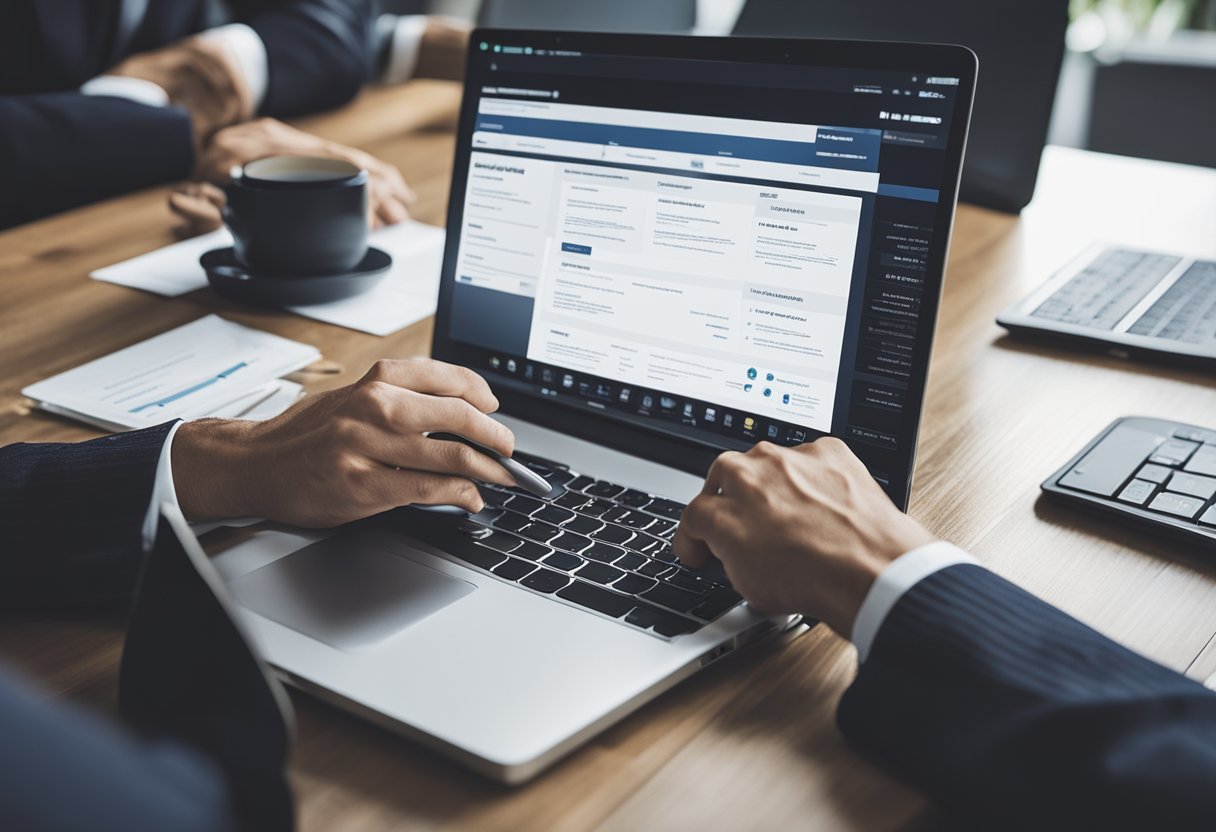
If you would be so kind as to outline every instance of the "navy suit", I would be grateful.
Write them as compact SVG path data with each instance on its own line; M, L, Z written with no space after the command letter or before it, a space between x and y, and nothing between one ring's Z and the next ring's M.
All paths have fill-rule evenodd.
M0 182L4 182L4 198L0 200L0 229L121 193L188 177L194 164L192 127L184 109L149 106L110 96L87 96L77 91L81 84L103 73L128 55L155 50L188 35L226 21L216 0L149 0L141 21L126 43L118 35L124 0L4 0L0 5ZM335 106L350 100L371 74L374 0L237 0L229 3L236 21L247 23L260 37L268 53L269 83L261 113L283 118Z
M1137 655L980 567L960 564L929 576L904 595L890 611L838 713L839 726L856 746L925 791L964 829L1211 829L1216 818L1216 693ZM0 829L224 829L237 826L242 782L213 760L179 741L139 742L103 723L37 697L0 674ZM114 605L130 597L142 559L140 534L167 425L73 445L13 445L0 451L0 606ZM159 718L189 726L190 713L174 715L169 701Z
M927 577L902 597L887 616L853 685L844 695L837 715L840 728L858 748L928 793L960 828L992 830L1210 830L1216 827L1216 693L1122 647L980 566L958 564Z

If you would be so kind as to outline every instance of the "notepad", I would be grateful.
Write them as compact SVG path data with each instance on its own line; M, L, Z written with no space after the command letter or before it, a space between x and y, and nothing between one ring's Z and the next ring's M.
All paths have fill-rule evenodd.
M280 378L320 358L317 348L251 328L211 315L27 387L22 392L44 409L110 430L126 430L147 427L175 419L189 419L215 415L248 417L252 412L263 418L287 408L299 394L299 386Z
M442 229L411 221L371 231L368 243L387 252L394 258L390 273L374 288L365 294L339 301L289 308L296 314L376 335L391 334L435 313L446 233ZM199 262L201 255L213 249L232 245L232 237L225 228L177 243L95 271L90 275L95 279L174 297L207 287L206 275Z

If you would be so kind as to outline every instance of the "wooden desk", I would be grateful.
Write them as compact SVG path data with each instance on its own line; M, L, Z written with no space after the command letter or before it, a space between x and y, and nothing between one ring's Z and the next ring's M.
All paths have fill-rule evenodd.
M1216 424L1216 389L1211 375L1014 343L993 322L995 314L1095 238L1216 256L1216 172L1052 148L1044 161L1037 200L1019 219L967 206L959 208L929 387L911 512L939 534L969 549L989 565L1109 634L1171 667L1202 678L1216 672L1216 564L1197 553L1038 500L1038 483L1114 417L1134 413ZM629 718L533 784L514 791L484 781L409 743L298 695L300 731L293 769L304 830L460 829L889 829L919 825L932 816L925 801L850 752L834 727L835 703L855 673L852 647L821 629L718 666ZM88 271L172 241L163 189L152 189L0 234L0 442L85 439L93 431L29 409L18 393L24 385L211 312L314 344L345 370L312 388L346 383L377 357L425 354L431 334L426 322L383 340L288 314L243 310L204 292L170 300L87 279ZM439 224L444 219L457 89L421 83L402 89L369 93L346 111L304 123L317 132L364 148L399 164L420 195L419 219ZM59 695L104 709L111 708L122 626L115 619L10 617L0 620L1 651Z

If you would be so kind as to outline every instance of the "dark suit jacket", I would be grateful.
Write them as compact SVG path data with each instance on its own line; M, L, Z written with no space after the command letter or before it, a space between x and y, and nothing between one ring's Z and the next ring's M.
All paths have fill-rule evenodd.
M848 739L900 776L925 790L960 828L1026 830L1210 830L1216 827L1216 693L1126 649L979 566L958 565L929 576L898 601L883 624L856 681L842 699L837 720Z
M79 86L132 54L150 51L224 21L215 0L148 0L147 12L128 44L115 41L123 0L5 0L0 3L0 183L0 228L136 189L188 177L195 161L191 125L183 109L150 107L119 98L81 95ZM234 19L248 24L260 35L268 54L269 85L261 113L279 118L331 107L348 101L369 77L372 59L372 0L234 0Z
M0 613L16 608L117 607L129 602L143 557L141 526L150 501L157 463L169 425L76 444L34 444L0 447ZM50 701L0 670L0 829L33 832L40 830L219 830L236 828L230 786L222 770L206 755L172 740L140 741L102 720Z

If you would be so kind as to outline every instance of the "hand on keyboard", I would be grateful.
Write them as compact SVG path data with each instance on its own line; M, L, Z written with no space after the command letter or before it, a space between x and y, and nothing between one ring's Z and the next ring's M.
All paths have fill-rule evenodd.
M761 442L746 454L727 453L720 456L708 474L704 492L688 505L672 544L683 563L698 569L713 556L720 560L734 588L756 609L767 614L801 613L823 621L846 637L866 593L885 565L906 552L935 539L921 525L899 511L845 444L832 437L792 449Z

